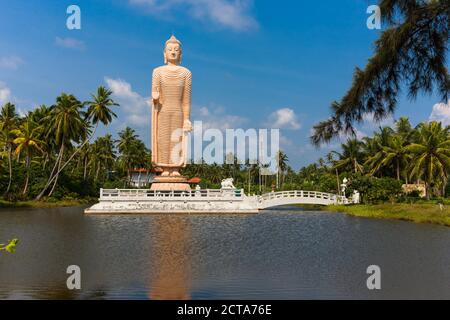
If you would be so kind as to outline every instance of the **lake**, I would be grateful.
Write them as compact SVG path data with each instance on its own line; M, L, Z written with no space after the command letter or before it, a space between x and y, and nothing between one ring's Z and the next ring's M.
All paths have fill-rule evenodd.
M50 209L0 209L0 243L15 237L20 241L14 255L0 251L0 299L354 299L443 298L450 299L450 228L436 225L350 217L342 214L303 210L295 207L284 207L264 211L257 215L117 215L85 216L81 207ZM81 269L81 290L68 290L66 286L66 270L69 265L78 265ZM366 284L369 275L365 272L369 265L378 265L381 269L381 290L368 290Z

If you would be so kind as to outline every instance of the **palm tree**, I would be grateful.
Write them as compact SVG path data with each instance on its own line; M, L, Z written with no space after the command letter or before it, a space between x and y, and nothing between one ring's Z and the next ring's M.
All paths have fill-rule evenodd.
M15 154L19 157L23 153L25 153L26 177L23 191L23 195L26 195L28 191L30 173L31 163L32 157L35 151L44 152L43 149L44 142L39 139L42 131L42 127L27 117L24 122L20 125L18 129L13 130L13 134L17 136L14 140L14 144L17 146L15 150Z
M408 138L409 138L413 131L413 129L409 120L407 117L400 117L395 123L396 133L407 139Z
M1 139L7 151L8 160L9 176L9 180L8 185L6 189L5 194L9 192L11 186L12 180L12 158L13 138L12 130L14 130L17 124L18 116L16 113L14 105L10 103L6 103L2 108L0 114L0 129Z
M333 169L348 168L356 173L359 172L364 172L363 167L361 163L363 155L362 150L364 143L356 139L348 139L346 143L341 144L342 151L341 153L334 151L332 152L338 155L339 160L335 161Z
M50 196L56 187L62 163L65 150L71 143L71 141L79 142L83 138L86 136L86 131L88 130L86 121L83 120L82 103L76 99L73 95L69 95L62 93L56 100L56 104L52 106L48 116L44 119L49 123L49 128L48 135L54 135L56 144L59 149L57 157L49 178L45 186L36 198L36 200L40 200L52 183L53 183L52 189L49 193Z
M114 161L116 157L114 151L114 145L111 134L108 134L104 137L100 137L96 140L92 146L92 153L90 161L91 166L94 168L95 174L95 181L99 180L98 179L99 175L101 169L108 171L113 167Z
M279 178L280 188L283 184L284 176L284 172L285 172L288 166L288 161L289 161L288 157L284 152L280 150L277 154L278 166L278 170L277 174L279 174Z
M111 122L113 117L117 117L115 113L109 107L116 106L120 105L116 103L109 97L112 95L112 91L109 90L102 86L97 89L97 95L92 94L92 101L86 102L89 106L86 115L86 121L91 121L94 126L94 130L87 137L81 145L76 149L65 163L61 165L62 157L60 160L60 165L56 172L50 180L49 185L50 185L54 179L54 187L56 184L56 180L60 173L70 162L83 148L92 138L94 136L100 122L107 126Z
M379 151L372 156L368 158L365 164L371 168L371 174L374 174L380 170L391 166L395 167L396 176L397 180L400 180L401 168L406 164L409 157L408 144L407 140L403 136L396 134L389 137L385 145L377 141L379 147Z
M364 69L356 68L351 86L341 100L332 104L332 113L330 118L316 125L311 140L316 145L330 140L343 132L354 132L354 125L362 121L367 113L372 113L378 120L386 117L394 111L396 107L401 88L407 88L409 98L415 99L419 93L431 93L437 90L443 101L447 101L450 91L450 79L447 66L450 20L450 2L446 0L380 0L379 4L386 27L375 44L375 53L368 61Z
M448 169L450 166L450 140L449 136L450 128L448 127L443 128L441 123L433 121L428 123L423 123L418 126L418 141L408 146L407 150L413 154L413 158L411 164L411 177L414 176L420 179L424 179L427 199L430 199L433 180L440 179L440 181L445 187L448 177Z
M113 117L118 117L110 108L111 106L120 106L111 99L112 91L102 86L98 87L96 95L92 94L92 101L86 102L89 106L87 113L88 119L92 119L92 123L97 126L99 122L102 122L105 126L112 122Z
M128 182L131 178L131 169L133 161L133 150L134 144L138 136L136 135L134 130L129 127L127 127L118 134L120 139L116 141L118 150L120 154L120 159L127 172Z

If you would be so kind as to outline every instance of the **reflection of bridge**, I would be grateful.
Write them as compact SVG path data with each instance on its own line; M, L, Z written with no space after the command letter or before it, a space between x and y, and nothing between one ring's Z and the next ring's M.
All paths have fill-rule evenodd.
M346 204L351 202L344 197L329 193L297 190L267 193L260 196L255 195L251 196L246 195L242 189L208 189L185 191L159 191L144 189L101 189L100 194L99 203L85 210L86 213L256 213L260 210L272 207L293 204L304 204L323 205Z
M266 193L259 197L259 209L263 209L278 206L292 204L304 204L327 205L331 205L335 204L348 203L348 200L344 197L329 193L318 192L312 191L295 190L291 191L286 191Z

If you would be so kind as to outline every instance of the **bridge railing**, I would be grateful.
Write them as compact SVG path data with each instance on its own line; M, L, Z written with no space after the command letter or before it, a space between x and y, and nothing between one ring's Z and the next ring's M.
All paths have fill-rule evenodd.
M236 200L243 199L245 195L243 189L207 189L184 191L180 191L170 190L166 191L145 189L100 189L100 200L139 200L162 199L168 198L168 199L191 198L206 200L223 199L234 199Z
M340 203L346 203L346 198L335 194L315 191L292 190L288 191L273 192L264 194L260 197L260 201L267 201L279 199L294 198L309 198L320 199L331 202Z

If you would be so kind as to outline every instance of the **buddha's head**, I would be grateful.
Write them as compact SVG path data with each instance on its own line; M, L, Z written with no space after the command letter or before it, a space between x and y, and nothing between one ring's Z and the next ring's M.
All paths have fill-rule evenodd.
M181 63L182 53L181 42L173 35L172 35L169 40L166 41L164 51L164 63L167 64L170 62L172 64L178 65Z

